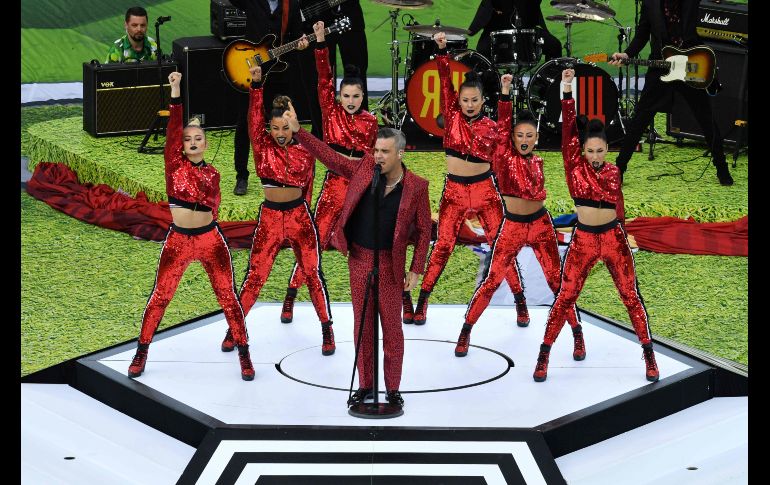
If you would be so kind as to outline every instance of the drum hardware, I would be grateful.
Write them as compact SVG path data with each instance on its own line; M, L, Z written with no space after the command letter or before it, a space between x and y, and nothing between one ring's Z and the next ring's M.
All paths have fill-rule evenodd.
M599 21L614 17L616 14L614 10L600 2L592 0L551 0L550 5L557 9L575 16L583 18L587 20L595 20Z
M492 62L496 69L501 70L506 69L516 73L529 70L537 66L542 55L542 48L544 44L544 40L537 29L525 29L515 28L490 32L490 38L492 54Z
M378 3L399 9L419 9L434 5L432 0L371 0Z

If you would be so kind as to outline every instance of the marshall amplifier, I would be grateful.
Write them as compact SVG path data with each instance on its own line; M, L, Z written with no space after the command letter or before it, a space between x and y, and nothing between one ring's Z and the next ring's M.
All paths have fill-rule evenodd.
M160 76L157 61L143 63L109 64L100 64L95 61L83 64L83 129L93 136L112 136L144 133L151 125L160 107L160 82L162 81L166 104L170 96L170 87L168 83L168 75L177 69L177 63L166 60L162 64Z
M709 39L731 42L746 43L748 39L748 5L724 0L703 0L699 5L699 14L696 29L699 36Z
M210 23L211 33L223 40L241 38L246 35L246 16L245 12L235 7L227 0L211 0L210 5Z
M215 129L234 128L237 123L237 116L242 106L248 106L248 96L235 90L224 77L222 70L222 54L228 44L213 36L179 38L172 42L173 56L178 62L182 74L181 87L184 106L185 120L199 114L205 129Z

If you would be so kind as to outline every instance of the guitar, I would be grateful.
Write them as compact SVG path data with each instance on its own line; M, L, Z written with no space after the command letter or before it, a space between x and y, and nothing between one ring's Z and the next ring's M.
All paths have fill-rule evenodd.
M280 56L297 49L300 39L288 43L274 48L277 37L273 34L268 34L262 38L258 44L245 40L236 40L227 45L223 53L222 68L226 78L232 87L241 92L248 92L252 81L249 69L254 64L262 66L262 80L265 81L271 72L282 72L288 68L288 64L280 59ZM348 17L342 17L332 25L324 30L325 35L350 30L350 21ZM316 34L311 34L306 37L310 43L316 40Z
M301 19L303 22L317 18L320 14L326 10L331 9L347 1L348 0L322 0L304 9L300 9Z
M685 49L681 49L671 46L667 46L662 49L663 60L623 59L622 64L639 65L663 69L667 70L667 74L661 76L661 81L668 82L678 80L693 88L706 89L710 86L715 77L716 65L715 54L713 50L706 46L698 46ZM602 53L584 56L582 60L592 63L611 61L611 55Z

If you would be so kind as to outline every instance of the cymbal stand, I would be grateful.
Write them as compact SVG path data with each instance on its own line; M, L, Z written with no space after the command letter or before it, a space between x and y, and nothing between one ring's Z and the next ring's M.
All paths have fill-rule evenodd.
M389 17L391 25L391 40L390 44L391 60L391 79L392 77L391 91L385 94L373 109L372 111L379 113L384 123L387 123L388 117L394 128L400 129L405 117L406 112L401 112L400 108L402 99L401 93L399 93L398 85L400 57L399 42L397 38L398 24L399 8L389 11ZM386 18L383 23L387 22Z

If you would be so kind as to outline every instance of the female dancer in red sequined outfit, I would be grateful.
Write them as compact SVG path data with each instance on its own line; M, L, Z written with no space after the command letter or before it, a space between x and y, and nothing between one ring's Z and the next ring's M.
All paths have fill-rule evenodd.
M488 305L492 296L502 281L508 268L516 264L515 259L524 245L530 245L542 267L547 282L554 294L558 294L561 278L561 266L556 235L551 217L543 202L546 197L542 158L534 154L533 150L538 138L536 121L529 111L519 113L516 125L512 125L512 104L510 98L511 74L504 74L501 79L502 95L498 105L498 146L493 163L493 167L506 208L505 217L492 247L491 259L477 288L469 303L455 352L458 357L467 356L472 328ZM584 360L585 354L582 332L575 309L571 308L567 314L567 319L574 332L574 360Z
M311 299L322 326L322 355L332 355L335 351L335 346L328 295L321 267L321 251L317 229L306 197L312 186L314 159L295 139L282 113L288 110L290 99L279 95L273 102L269 134L265 129L260 66L255 66L249 69L253 79L250 94L249 131L257 173L264 188L265 200L261 205L252 245L248 271L240 292L240 299L243 310L247 314L257 299L260 291L268 277L278 251L285 240L289 241L297 261L306 277ZM228 332L222 344L222 351L232 350L231 336Z
M165 239L158 264L155 285L143 315L137 352L128 369L128 376L133 378L141 375L145 368L149 345L184 272L192 261L200 261L210 280L218 301L223 310L234 345L238 346L242 379L250 380L254 379L254 371L249 354L244 316L235 288L231 257L225 238L216 221L221 196L219 187L220 175L216 168L204 162L204 153L207 147L205 133L198 123L182 128L183 109L180 96L181 73L175 72L169 75L171 90L170 111L164 155L167 194L173 222Z
M606 264L629 315L632 325L643 348L643 356L646 363L646 378L650 381L658 381L659 373L654 355L647 313L639 290L635 272L634 260L623 225L624 209L621 187L620 170L614 165L605 163L607 144L603 123L598 120L590 120L583 141L583 154L576 124L575 101L571 94L574 69L565 69L562 74L562 87L564 94L562 102L562 149L568 188L575 203L578 219L563 265L561 288L549 315L533 378L538 382L546 380L550 349L563 325L567 311L573 308L591 268L599 259Z
M324 141L334 150L352 160L360 160L366 152L371 152L375 144L378 128L376 116L361 108L364 94L363 82L359 77L359 70L354 66L346 66L346 70L340 86L340 101L336 101L334 81L331 70L328 49L325 42L324 23L319 21L312 26L318 39L315 49L316 66L318 73L318 96L322 113ZM332 230L341 212L349 182L346 178L328 169L316 203L314 218L318 231L322 250L326 249L330 243ZM281 317L282 323L290 323L293 319L293 308L297 291L304 283L304 276L295 262L284 301Z
M445 150L448 172L440 201L438 225L438 236L431 252L416 308L411 319L408 318L412 302L404 294L404 323L425 324L429 295L441 274L454 247L459 229L468 210L476 213L484 230L488 243L492 245L503 218L503 202L496 186L491 166L497 138L496 123L482 114L483 100L483 86L477 73L469 72L460 87L459 95L451 86L449 61L446 47L446 34L438 33L434 37L439 49L436 58L441 85L441 107L444 118L445 130L443 145ZM516 265L510 267L506 277L517 301L517 321L521 327L529 324L529 318Z

